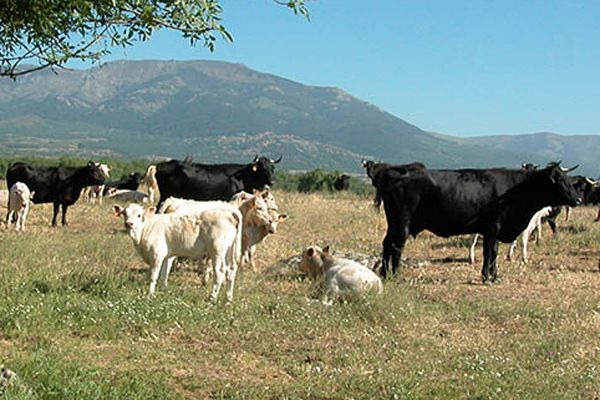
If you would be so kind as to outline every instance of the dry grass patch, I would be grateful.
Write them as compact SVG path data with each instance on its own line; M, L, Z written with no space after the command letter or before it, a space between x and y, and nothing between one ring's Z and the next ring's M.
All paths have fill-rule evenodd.
M480 284L481 249L475 266L467 263L467 238L442 239L425 232L407 243L405 254L409 261L398 277L385 283L384 295L356 304L337 304L331 307L305 301L309 283L297 276L275 276L266 273L273 264L300 253L308 244L333 244L333 250L378 255L386 227L385 214L374 210L370 199L345 193L322 195L275 192L279 206L290 218L257 249L257 271L240 270L233 306L211 305L194 264L179 265L171 274L169 291L147 299L147 269L107 204L98 207L80 203L69 209L70 227L51 229L51 205L33 205L26 233L16 233L0 227L0 295L0 362L18 373L25 389L11 389L10 398L281 398L593 398L600 390L598 378L600 317L598 250L600 225L592 222L597 210L590 208L575 209L569 223L559 218L559 235L554 239L547 232L539 246L530 245L530 263L500 261L501 283L488 287ZM502 258L508 246L501 246Z

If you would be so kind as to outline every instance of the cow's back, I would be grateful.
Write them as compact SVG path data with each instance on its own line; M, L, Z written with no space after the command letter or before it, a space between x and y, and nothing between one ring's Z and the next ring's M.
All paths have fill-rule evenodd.
M427 228L440 235L453 234L453 230L459 229L486 205L519 183L523 182L531 173L518 169L499 169L473 169L451 170L430 170L430 175L435 182L437 188L430 202L431 209L425 214L429 219ZM427 201L423 201L423 205L427 205Z
M188 165L180 162L172 161L158 163L156 170L156 177L161 197L160 205L167 198L172 196L180 198L204 201L209 200L229 200L233 194L243 189L243 183L232 177L243 166L235 164L216 165L192 164Z
M8 170L6 175L7 183L7 187L11 187L17 182L24 182L30 190L35 192L33 200L34 203L39 203L51 201L54 199L55 188L57 184L57 168L53 167L33 166L29 164L17 162L13 164Z

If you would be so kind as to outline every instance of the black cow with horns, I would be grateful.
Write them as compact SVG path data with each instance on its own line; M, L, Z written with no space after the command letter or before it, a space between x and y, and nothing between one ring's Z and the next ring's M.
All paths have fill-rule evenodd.
M482 270L482 280L487 283L491 277L493 281L498 277L496 264L498 241L511 242L524 229L535 212L544 206L571 205L579 204L582 200L565 173L575 168L563 169L559 163L553 163L541 170L506 169L502 168L487 169L429 170L421 163L394 165L362 161L376 189L376 206L383 201L388 227L383 243L382 276L386 276L390 267L392 273L396 273L406 239L410 235L414 236L426 229L441 237L472 233L484 234L484 262Z
M187 199L200 200L230 200L233 195L243 190L249 192L255 189L259 189L267 185L272 185L275 165L281 161L282 157L275 160L257 155L250 164L214 164L214 165L194 163L188 157L185 161L171 160L157 164L155 176L159 187L160 195L158 207L170 196Z
M77 201L84 187L104 184L106 177L100 168L100 164L90 161L86 166L78 167L58 167L36 166L26 163L18 162L13 164L6 173L7 187L10 188L15 182L23 182L34 192L33 203L54 203L52 226L56 226L59 207L62 206L62 225L67 225L66 213L68 207Z

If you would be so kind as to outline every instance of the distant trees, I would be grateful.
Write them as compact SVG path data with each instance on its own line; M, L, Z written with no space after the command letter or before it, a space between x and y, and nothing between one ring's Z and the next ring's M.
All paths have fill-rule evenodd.
M221 21L222 7L219 0L31 0L3 0L0 6L0 76L15 77L48 67L60 67L72 59L99 61L114 47L127 47L138 41L147 41L156 30L163 29L178 31L194 46L200 42L212 52L218 36L230 42L234 39ZM295 13L309 18L305 0L271 0L276 4L290 9Z

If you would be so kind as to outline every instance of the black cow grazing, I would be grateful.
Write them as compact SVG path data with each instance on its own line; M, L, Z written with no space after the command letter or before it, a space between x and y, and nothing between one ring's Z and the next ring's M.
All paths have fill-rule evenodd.
M175 160L159 163L156 169L156 178L160 193L159 207L168 197L172 196L186 199L201 200L230 200L233 195L243 190L249 192L255 189L259 189L267 185L272 185L275 164L281 162L281 157L276 160L257 156L250 164L219 164L213 165L193 163L191 161L183 162Z
M367 161L362 163L376 188L376 206L383 201L388 227L383 243L382 276L386 276L390 267L392 273L396 273L405 242L409 234L414 236L426 229L439 236L445 237L469 233L479 233L473 227L471 221L484 207L516 185L525 181L537 171L499 168L491 169L430 170L420 163L402 165L392 165ZM563 173L557 163L550 168Z
M106 182L104 188L103 195L107 195L110 188L118 189L137 190L143 178L142 174L138 172L133 172L128 175L123 175L120 180L114 181L110 181Z
M52 221L52 226L56 226L59 207L62 206L62 225L67 225L66 215L67 207L75 203L78 199L83 188L87 186L104 184L105 176L99 167L100 164L91 161L84 167L55 167L35 166L25 163L18 162L13 164L6 173L7 187L11 187L16 182L23 182L34 192L33 203L54 203L54 209Z
M338 191L345 191L349 189L350 181L350 176L349 176L345 174L343 174L336 176L336 177L333 184L334 189Z

